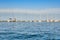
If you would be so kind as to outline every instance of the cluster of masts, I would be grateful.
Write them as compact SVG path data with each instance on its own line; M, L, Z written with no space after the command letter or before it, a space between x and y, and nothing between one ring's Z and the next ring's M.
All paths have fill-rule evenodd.
M16 18L10 18L7 20L0 20L0 22L60 22L60 20L54 20L50 19L42 20L16 20Z

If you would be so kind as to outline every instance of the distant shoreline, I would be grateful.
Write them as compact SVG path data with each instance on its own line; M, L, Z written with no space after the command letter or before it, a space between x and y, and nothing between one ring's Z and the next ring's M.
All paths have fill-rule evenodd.
M60 22L60 20L0 20L0 22Z

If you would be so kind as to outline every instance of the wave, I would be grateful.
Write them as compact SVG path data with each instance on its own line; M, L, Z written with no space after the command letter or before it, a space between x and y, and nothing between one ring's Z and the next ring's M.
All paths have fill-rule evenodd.
M5 36L5 38L17 39L23 39L32 38L39 37L43 37L43 35L37 34L33 33L35 34L31 33L23 33L11 32L0 32L0 36L2 39L4 37L1 37L1 35L4 36ZM6 36L7 36L8 37L6 37Z
M55 36L55 34L49 33L32 33L26 32L28 33L24 32L18 32L14 31L16 32L0 32L0 38L3 39L30 39L28 38L37 39L35 38L40 39L42 39L40 38L48 40L53 39L54 39L54 36ZM59 38L55 38L55 39L60 39ZM60 37L60 36L59 35L59 37Z

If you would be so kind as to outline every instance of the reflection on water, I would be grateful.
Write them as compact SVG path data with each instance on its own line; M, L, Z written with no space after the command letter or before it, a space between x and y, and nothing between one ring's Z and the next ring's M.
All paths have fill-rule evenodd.
M60 23L59 22L53 23L41 22L42 23L37 22L33 23L35 22L0 22L0 40L60 40L60 28L59 30L60 26Z

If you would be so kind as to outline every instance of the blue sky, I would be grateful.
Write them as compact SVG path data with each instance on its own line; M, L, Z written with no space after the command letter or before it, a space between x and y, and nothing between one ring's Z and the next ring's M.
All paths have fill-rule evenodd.
M57 17L57 18L55 18L55 19L59 18L60 16L57 15L57 16L56 16L56 14L60 14L60 0L0 0L0 15L2 19L6 19L10 17L14 17L10 15L14 15L18 20L20 17L21 19L41 19L38 17L43 16L42 19L46 19L46 16L47 14L51 14L54 15L55 14L55 16L54 17ZM45 14L45 15L41 15L41 14ZM29 16L33 16L29 18ZM12 14L13 12L14 14ZM50 16L53 17L53 16ZM11 14L9 15L9 14ZM28 14L26 15L26 14ZM48 15L50 17L49 15ZM16 14L17 14L17 15ZM40 15L39 14L40 14ZM22 15L22 16L21 16ZM57 16L58 16L58 17ZM5 18L4 18L5 17ZM45 17L45 18L44 18Z
M24 8L31 9L35 9L48 8L60 8L60 0L0 0L0 8L22 8L26 9Z

